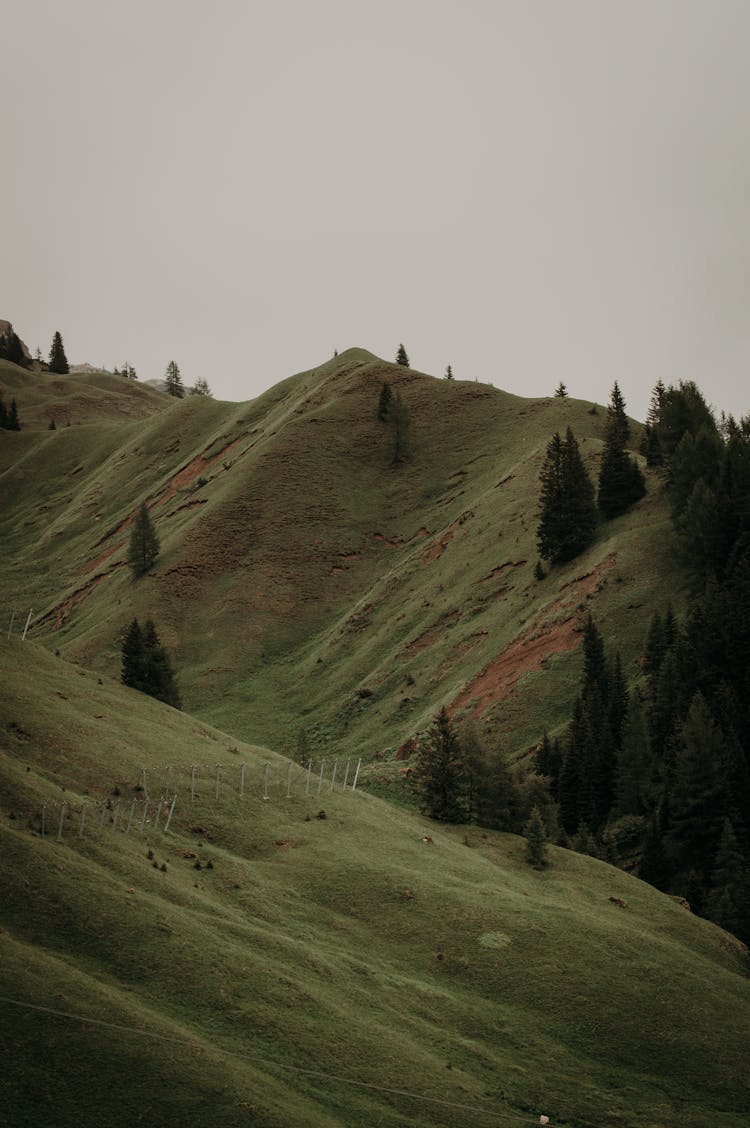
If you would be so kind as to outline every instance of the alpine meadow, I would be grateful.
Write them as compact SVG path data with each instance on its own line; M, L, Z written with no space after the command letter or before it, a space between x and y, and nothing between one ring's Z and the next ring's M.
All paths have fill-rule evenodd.
M33 359L11 329L0 340L0 639L1 1121L14 1126L275 1126L549 1125L571 1128L728 1128L749 1123L750 962L750 420L716 415L695 383L656 386L647 420L630 419L620 388L603 383L598 404L558 392L529 400L453 373L422 374L396 341L392 361L352 348L242 404L214 399L205 378L189 389L173 360L160 387L139 381L129 364L116 373L69 365L57 331L48 362Z

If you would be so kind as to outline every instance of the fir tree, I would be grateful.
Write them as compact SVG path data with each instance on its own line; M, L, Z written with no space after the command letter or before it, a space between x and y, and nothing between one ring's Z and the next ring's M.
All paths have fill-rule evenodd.
M567 398L568 394L567 389L565 384L561 381L555 391L555 398Z
M155 698L177 709L181 709L181 701L174 672L167 652L159 640L153 621L148 619L143 632L145 691Z
M545 460L540 476L541 485L539 521L537 532L538 551L541 557L553 563L571 560L591 543L597 525L593 486L584 466L573 431L568 427L564 441L557 432L548 445Z
M731 820L725 817L711 875L711 890L706 902L706 912L710 919L729 931L737 933L741 923L741 905L743 900L745 871L744 861Z
M180 370L176 362L172 360L168 365L165 374L165 389L168 394L176 398L184 398L185 394L185 389L181 377Z
M403 366L408 367L410 366L409 358L402 342L399 346L396 357L396 363Z
M152 568L156 561L159 550L159 540L150 518L147 506L143 502L133 521L129 545L128 562L134 578L139 578Z
M669 792L670 802L670 828L668 836L669 849L676 872L684 877L690 873L706 874L717 847L722 825L721 796L719 769L725 754L723 738L702 695L698 692L692 700L688 714L680 730L679 742L676 749L674 780Z
M543 870L548 864L547 839L545 825L539 808L535 806L528 822L524 828L524 836L526 840L526 860L534 868Z
M147 692L145 670L145 652L143 634L138 620L134 618L129 627L123 640L121 654L122 664L121 681L125 685L143 692Z
M636 462L625 450L629 435L629 425L622 396L616 382L612 390L608 413L603 454L599 473L598 492L598 506L605 518L610 519L620 515L645 494L645 480Z
M431 817L449 822L465 822L467 818L466 787L466 767L460 742L444 707L435 720L427 736L420 745L417 761L412 776L421 798L423 807Z
M454 379L453 371L452 370L452 366L448 363L445 374L445 379L452 380Z
M60 333L56 330L53 340L49 356L49 371L58 374L69 374L69 365L65 353L62 338Z

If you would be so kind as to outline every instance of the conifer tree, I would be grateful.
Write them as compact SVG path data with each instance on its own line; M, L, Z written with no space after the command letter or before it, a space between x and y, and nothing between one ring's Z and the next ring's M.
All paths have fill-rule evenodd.
M161 643L152 620L148 619L143 632L145 692L157 699L177 709L181 709L181 701L174 672L167 652Z
M60 332L56 331L54 335L52 345L50 350L49 371L58 374L69 374L69 365L65 353L62 338Z
M607 419L604 448L599 474L598 491L598 506L605 518L610 519L620 515L645 494L645 481L635 459L627 453L626 446L629 436L629 426L622 395L616 382L612 390Z
M567 389L565 384L561 381L555 391L555 398L567 398L568 394Z
M409 367L410 363L406 350L402 342L399 346L396 357L396 363L403 366Z
M542 869L548 865L547 839L546 830L539 807L535 806L532 811L531 816L524 829L524 836L526 840L526 860L533 868Z
M736 934L741 922L740 906L742 901L745 872L744 861L731 820L725 816L711 876L711 890L706 903L706 910L709 917L723 928Z
M139 578L152 568L156 561L159 550L159 540L150 518L147 506L143 503L134 517L129 544L128 561L134 578Z
M412 776L427 814L434 818L449 822L465 822L467 818L466 789L466 766L460 742L445 708L443 708L435 719L429 733L420 745L417 761Z
M568 427L564 441L557 432L548 444L545 461L540 474L541 487L539 521L537 532L538 551L541 557L553 563L570 561L593 541L597 521L593 486L584 466L573 431Z
M453 371L452 370L452 366L448 363L445 374L445 379L452 380L454 379Z
M123 639L121 654L122 662L121 682L125 685L143 692L147 692L145 670L145 652L143 634L138 620L134 617Z
M185 389L182 381L179 367L173 359L168 365L165 374L165 389L168 394L176 398L184 399L185 393Z

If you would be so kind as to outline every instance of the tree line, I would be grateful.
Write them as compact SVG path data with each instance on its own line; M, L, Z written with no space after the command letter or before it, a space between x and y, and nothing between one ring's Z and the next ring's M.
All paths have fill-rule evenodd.
M601 634L590 619L584 635L584 673L565 734L553 740L545 733L537 753L537 771L548 781L564 834L581 849L627 866L660 889L684 897L694 910L750 941L750 419L723 418L718 423L693 382L666 387L660 383L654 391L642 448L648 462L664 476L679 548L692 584L692 602L682 623L668 607L653 614L644 642L641 676L631 688L625 684L618 654L607 660Z

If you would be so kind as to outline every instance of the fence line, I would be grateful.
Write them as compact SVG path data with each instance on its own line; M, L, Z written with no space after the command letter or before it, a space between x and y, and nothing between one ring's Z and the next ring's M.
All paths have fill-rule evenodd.
M140 800L143 804L139 825L135 827L137 833L168 833L174 813L178 808L178 784L182 773L189 773L189 804L184 790L185 801L180 808L186 815L194 806L197 798L196 783L213 783L213 799L209 796L202 799L202 805L221 803L222 793L236 794L243 802L247 792L247 763L241 763L238 784L227 774L222 775L222 766L207 767L202 777L200 766L193 764L188 768L167 764L164 771L164 786L154 803L147 789L146 769L141 767L134 790L142 792L142 800L137 795L132 799L129 809L121 812L122 800L118 795L113 805L111 797L92 806L99 819L88 820L89 832L104 831L108 817L107 831L129 835L137 822L136 811ZM297 782L299 786L298 797L309 798L314 762L309 760L306 768L290 760L286 772L271 779L271 763L266 760L263 764L261 779L256 781L262 801L278 797L288 799L294 799L294 768L298 769ZM338 758L334 759L330 774L329 794L335 789L351 794L356 790L362 760L358 760L352 784L347 788L351 758L347 759L343 782L337 785ZM60 803L56 842L64 842L66 819L73 821L75 812L70 802L66 800ZM43 801L40 810L39 832L43 838L54 832L50 824L49 804ZM81 803L77 837L83 839L90 803L85 797ZM326 759L322 758L318 773L316 798L320 797L326 778ZM172 780L175 786L171 792L167 787Z
M33 608L29 608L25 624L21 633L21 641L25 641L31 621L33 613ZM10 613L10 618L7 633L7 640L11 640L11 637L17 613L15 609L12 609ZM21 620L19 618L19 630Z

